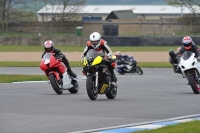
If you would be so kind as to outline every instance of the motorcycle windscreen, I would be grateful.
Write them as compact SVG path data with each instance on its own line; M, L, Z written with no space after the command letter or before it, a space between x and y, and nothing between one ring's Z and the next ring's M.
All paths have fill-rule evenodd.
M51 59L50 58L52 55L52 53L45 53L43 56L43 60L47 59Z
M89 64L90 63L91 64L96 57L100 55L100 52L94 49L90 49L86 55L86 58Z
M188 60L194 53L190 51L185 51L182 56L182 57L184 60Z

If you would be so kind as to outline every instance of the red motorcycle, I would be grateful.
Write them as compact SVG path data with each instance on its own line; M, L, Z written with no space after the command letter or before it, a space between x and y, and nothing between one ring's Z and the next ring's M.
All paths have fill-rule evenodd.
M47 53L45 54L44 54L43 58L40 64L40 69L43 70L47 77L50 81L50 83L55 92L60 95L61 94L63 93L63 90L67 90L71 93L77 93L79 89L78 83L76 79L72 77L69 76L67 72L67 68L63 62L62 61L60 57L56 57L54 53Z

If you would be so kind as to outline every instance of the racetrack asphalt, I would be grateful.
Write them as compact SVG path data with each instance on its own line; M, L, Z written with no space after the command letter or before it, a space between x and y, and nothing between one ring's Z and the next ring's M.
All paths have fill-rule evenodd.
M62 95L56 94L51 87L51 85L45 82L43 83L21 83L17 84L13 83L9 84L5 83L0 84L0 132L5 133L66 133L92 129L129 124L154 121L190 115L199 114L200 110L198 103L200 95L194 94L191 88L187 83L186 79L182 78L181 74L174 74L172 68L142 68L144 72L144 75L136 75L130 74L120 75L116 73L118 80L118 93L115 100L108 100L105 95L99 95L96 101L92 101L88 98L86 90L85 80L80 80L79 85L80 91L76 94L70 94L66 89ZM44 74L39 68L1 67L0 70L0 74ZM77 73L78 77L83 77L81 73L81 68L74 67L73 69L75 73Z

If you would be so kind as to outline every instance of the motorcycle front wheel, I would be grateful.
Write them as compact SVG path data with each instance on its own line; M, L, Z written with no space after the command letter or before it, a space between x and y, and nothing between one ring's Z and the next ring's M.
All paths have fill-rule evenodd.
M63 84L62 80L58 81L57 82L56 78L54 74L50 74L49 76L51 85L55 92L60 95L63 93L63 87L62 89Z
M138 66L136 66L134 72L138 74L138 75L142 75L143 74L143 70Z
M190 85L192 89L195 94L199 94L200 90L200 85L197 80L195 76L195 74L191 74L193 75L190 75L187 77Z
M88 76L86 80L86 85L87 93L90 99L92 100L96 100L96 99L98 95L98 90L95 86L95 78L92 76Z

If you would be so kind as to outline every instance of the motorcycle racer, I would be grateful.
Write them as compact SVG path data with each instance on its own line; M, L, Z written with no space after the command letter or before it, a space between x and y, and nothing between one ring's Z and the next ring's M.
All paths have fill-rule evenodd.
M106 41L102 39L100 34L98 32L94 32L90 35L89 39L90 39L86 44L86 46L83 53L82 54L81 58L82 56L82 58L86 56L87 52L91 49L96 49L94 50L102 51L108 55L109 59L112 57L112 52L109 46L108 46ZM111 63L112 62L107 61L106 62L108 66L108 68L111 74L112 82L113 85L116 86L117 79L114 72L114 68ZM83 73L85 73L84 70Z
M45 40L44 47L44 51L42 55L42 59L43 58L44 54L49 52L50 53L55 53L55 56L59 56L57 57L61 58L62 62L66 65L68 74L72 77L75 78L78 76L72 71L68 61L66 57L60 50L55 48L54 45L54 44L51 40L47 40L46 42Z
M120 68L126 67L126 65L129 61L131 58L131 61L134 60L134 57L130 55L122 55L120 51L117 51L115 54L116 58L116 62L115 60L117 66L115 67Z
M182 45L177 53L176 53L172 50L169 51L170 58L169 60L172 65L173 65L174 69L175 72L180 73L181 73L178 66L179 60L179 59L185 51L190 51L194 53L195 53L195 57L199 59L197 60L200 60L200 50L197 45L193 42L191 37L187 36L185 36L184 38L183 36L182 43L183 47Z

